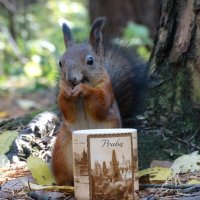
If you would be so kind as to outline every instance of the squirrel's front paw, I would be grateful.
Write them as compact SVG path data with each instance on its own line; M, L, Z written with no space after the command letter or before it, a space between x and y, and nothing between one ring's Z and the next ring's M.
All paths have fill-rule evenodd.
M72 91L72 96L75 97L79 97L77 96L81 95L82 91L82 84L77 84L79 85L76 85Z
M64 93L66 98L71 98L73 94L72 91L73 90L69 87L65 87L64 89Z
M81 84L76 85L72 91L72 95L73 97L77 97L81 95L85 95L87 89L83 83L79 83Z

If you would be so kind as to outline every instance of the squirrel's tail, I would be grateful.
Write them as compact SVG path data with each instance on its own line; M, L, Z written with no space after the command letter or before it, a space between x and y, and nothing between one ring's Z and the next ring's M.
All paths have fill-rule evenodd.
M109 74L111 79L112 85L116 100L118 105L122 120L123 127L132 127L137 124L135 124L135 116L142 112L144 105L144 100L143 96L146 91L147 81L147 77L148 69L147 64L145 64L140 60L136 54L134 49L130 47L121 47L121 46L109 44L105 46L104 57L105 67Z

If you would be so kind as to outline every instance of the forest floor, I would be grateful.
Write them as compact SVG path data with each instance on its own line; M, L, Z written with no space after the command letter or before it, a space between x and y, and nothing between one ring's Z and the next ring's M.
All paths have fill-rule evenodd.
M25 168L25 164L21 164L21 167L13 169L5 170L4 173L5 173L4 180L0 177L0 186L1 184L0 193L0 200L10 199L31 200L75 200L72 187L71 189L59 189L53 186L49 189L42 189L44 186L32 184L35 182L32 176L30 171ZM140 189L137 193L139 194L139 200L196 200L200 199L200 191L199 193L200 186L198 185L189 187L185 185L176 185L178 186L168 185L150 184L148 185L140 185ZM119 200L126 200L123 198Z
M6 169L0 168L0 200L7 199L25 199L29 200L38 199L42 200L65 199L74 199L73 195L73 191L53 189L49 190L38 189L32 188L33 186L29 183L34 183L34 181L30 171L26 167L26 162L21 162L17 163L13 163L10 167ZM55 104L56 100L55 89L42 89L29 93L18 92L0 93L0 122L6 119L15 118L23 115L28 114L34 110L42 109L43 110L47 110ZM140 181L139 199L146 200L155 200L159 199L168 200L174 199L183 200L195 200L200 199L200 186L190 186L190 190L187 190L188 186L181 188L173 184L169 185L166 187L161 184L147 184L142 186ZM200 180L200 175L192 174L190 179L194 179L194 177L198 177ZM184 180L188 180L189 178L183 177ZM28 183L28 185L24 185L24 182Z
M5 93L0 93L0 121L7 119L14 118L27 114L36 109L48 109L52 106L55 105L56 100L55 93L55 89L43 89L36 91L27 93L23 93L19 91L15 91L14 93L8 92L10 93L3 92Z

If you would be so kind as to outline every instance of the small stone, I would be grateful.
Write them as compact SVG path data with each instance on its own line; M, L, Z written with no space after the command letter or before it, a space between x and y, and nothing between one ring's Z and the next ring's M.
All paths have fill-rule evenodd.
M146 118L146 117L141 115L137 115L136 118L138 120L145 120Z

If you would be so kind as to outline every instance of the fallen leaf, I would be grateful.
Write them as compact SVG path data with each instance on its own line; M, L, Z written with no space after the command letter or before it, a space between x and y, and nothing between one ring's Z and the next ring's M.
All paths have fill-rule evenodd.
M151 183L162 183L169 179L171 176L171 169L167 168L159 167L153 167L155 168L150 168L140 171L139 172L139 176L140 178L144 176L149 176L149 179Z
M0 153L1 155L7 153L9 151L10 147L12 144L14 140L18 135L18 131L4 131L4 132L0 134Z
M55 183L55 180L47 163L42 160L42 159L31 156L27 159L27 165L28 169L32 172L32 175L38 184L43 185L51 185Z
M176 159L173 163L171 168L172 172L172 175L175 176L178 174L182 173L186 173L190 172L194 173L195 172L199 172L200 170L200 164L199 166L200 160L200 155L198 155L198 151L196 151L192 153L187 155L184 155Z
M200 181L196 180L191 180L186 183L188 184L200 184Z
M171 177L171 169L162 167L156 167L152 168L152 173L150 175L150 182L153 183L164 183L165 181L170 179Z
M149 169L145 169L138 172L138 174L139 178L143 176L150 175L151 171L151 168L147 168Z
M0 111L0 117L1 119L6 118L10 115L9 114L7 111Z
M29 187L30 187L31 190L48 190L61 191L61 190L69 193L73 193L74 191L74 187L70 186L54 186L56 185L52 186L45 186L32 183L28 182L29 181L22 180L22 181L24 185L24 186Z

